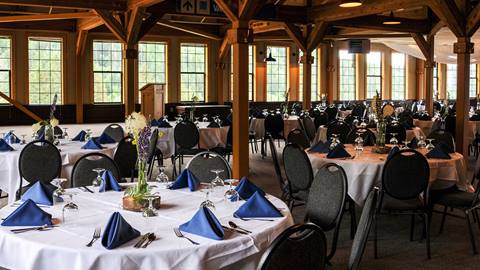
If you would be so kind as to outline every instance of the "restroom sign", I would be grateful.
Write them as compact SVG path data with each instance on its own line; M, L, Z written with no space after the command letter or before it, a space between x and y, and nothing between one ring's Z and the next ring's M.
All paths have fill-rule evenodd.
M179 11L181 13L195 14L195 7L196 5L195 0L181 0L177 2L177 11Z

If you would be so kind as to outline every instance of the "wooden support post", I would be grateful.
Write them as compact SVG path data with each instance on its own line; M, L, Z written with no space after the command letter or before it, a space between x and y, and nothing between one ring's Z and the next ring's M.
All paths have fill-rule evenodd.
M434 61L434 36L428 36L427 40L427 44L428 44L430 48L428 57L426 58L425 67L425 103L427 112L431 115L433 115L433 86L434 68L436 64Z
M222 63L217 63L216 69L217 87L217 101L219 105L223 105L225 100L224 95L224 68L226 66Z
M83 67L83 62L82 62L84 54L83 55L86 42L88 31L86 30L80 30L77 32L76 51L76 92L75 90L76 98L76 123L79 124L83 123L83 89L82 85L83 81L82 75Z
M466 132L468 126L469 116L468 118L469 108L469 91L470 57L474 50L474 44L471 42L470 37L458 37L457 43L454 44L454 51L457 55L457 89L456 112L456 151L463 154L466 158L468 155L468 146L469 142L467 141Z
M124 83L123 91L123 95L125 107L125 115L131 114L135 109L135 90L137 86L135 80L135 64L138 58L138 51L136 46L130 45L125 45L123 56L124 56L123 60L124 70L125 74L123 79Z
M237 59L233 63L233 143L233 178L239 179L243 176L247 176L249 172L249 151L248 142L249 132L249 112L248 91L245 90L248 89L248 58L249 36L248 22L244 23L240 22L240 27L228 30L233 47L233 59Z
M304 53L301 58L301 62L303 66L303 109L308 110L311 108L311 84L312 66L314 59L314 57L312 56L310 51L304 51Z
M335 72L334 57L334 53L335 49L328 45L327 50L327 56L328 54L327 63L327 100L328 104L333 104L334 96L334 88Z

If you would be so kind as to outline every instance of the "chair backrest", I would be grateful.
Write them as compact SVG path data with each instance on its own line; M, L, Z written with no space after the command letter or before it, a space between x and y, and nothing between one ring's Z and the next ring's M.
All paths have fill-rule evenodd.
M392 134L392 133L396 133L398 135L394 136L399 140L397 141L402 142L406 140L406 128L400 124L398 123L394 123L396 124L388 124L386 127L386 135L385 133L386 143L388 144L390 143L390 139L393 137Z
M149 163L153 160L154 156L157 151L157 147L158 137L159 130L158 129L154 129L151 135L149 144L148 153L148 161Z
M272 136L279 135L283 132L284 128L284 122L281 114L270 114L266 116L264 123L265 131L266 133L270 133Z
M365 113L366 108L364 104L358 103L360 104L356 104L352 110L351 116L356 116L362 118L364 115L364 111Z
M287 137L287 142L290 143L295 144L299 146L303 149L310 147L310 142L308 138L306 136L303 130L301 130L297 128L290 131Z
M310 187L306 208L306 219L316 224L322 228L322 230L327 231L334 229L340 221L343 215L344 206L346 199L348 187L346 174L342 167L332 163L328 163L321 167L317 173Z
M316 130L315 125L311 117L305 117L301 120L303 121L303 126L305 130L306 134L310 141L313 141L315 137L316 133Z
M449 132L441 129L439 130L432 131L428 137L429 139L433 139L433 144L436 145L439 143L442 143L447 146L450 153L456 152L455 151L455 141L453 135Z
M339 139L342 143L346 143L347 137L351 130L351 126L346 123L342 121L336 121L331 123L330 123L327 128L327 139L330 139L332 136L332 134L337 134L339 135Z
M375 135L370 129L366 128L359 128L357 129L352 129L348 136L347 137L346 143L349 144L354 144L357 137L357 133L358 133L362 134L360 135L364 141L363 145L366 146L371 146L375 145L376 137Z
M445 119L445 130L451 133L455 139L456 133L456 116L450 115L448 115Z
M20 183L20 190L22 186L22 178L31 184L37 181L41 181L45 183L50 183L55 178L60 176L62 164L61 156L59 150L51 143L47 141L32 141L23 148L20 154L18 166L21 180Z
M75 187L86 186L91 185L93 180L97 177L97 173L92 170L98 168L99 168L111 171L114 177L119 181L121 180L121 177L119 169L116 163L109 157L104 154L100 153L90 153L81 157L75 164L72 171L71 176L71 187Z
M357 228L353 241L350 255L348 265L348 270L356 270L358 269L367 243L368 237L375 215L377 205L378 197L378 188L374 188L369 194L365 202L359 222Z
M198 145L199 139L199 133L198 129L194 123L190 121L186 120L179 123L175 126L174 131L174 139L177 146L181 149L190 149Z
M328 117L328 122L331 122L335 120L337 116L338 110L335 106L330 106L326 108L325 111L327 113Z
M306 223L291 226L279 235L272 243L262 256L259 263L257 270L289 270L293 269L312 270L321 270L325 269L327 261L327 246L325 234L316 224Z
M138 155L136 145L133 144L133 139L128 136L120 141L115 152L114 157L115 162L118 166L120 173L121 177L125 178L127 177L131 177L136 167L137 159Z
M317 130L321 125L327 125L329 121L329 117L327 113L325 112L320 112L315 118L314 123Z
M433 132L438 131L436 130L441 130L442 128L443 123L441 118L437 118L433 121L432 126L432 127L430 131L430 134L427 135L429 135Z
M279 186L282 192L282 197L283 197L287 196L286 192L287 190L286 189L288 186L282 176L281 169L277 154L276 148L273 140L270 134L266 135L268 143L270 147L273 163Z
M284 147L283 154L283 159L285 171L289 186L289 188L292 193L296 193L302 191L308 191L312 183L313 179L313 172L311 164L309 159L305 151L295 144L288 144Z
M116 142L120 142L125 137L125 133L123 129L120 125L116 124L110 124L104 129L103 133L107 134L110 137Z
M429 181L429 177L430 171L428 163L424 155L412 149L405 149L393 154L385 163L382 176L382 190L392 197L399 200L405 200L418 198L421 193L426 191Z
M231 179L231 169L229 163L220 155L214 152L208 151L204 151L194 155L187 165L186 168L191 171L194 176L201 182L209 182L215 178L216 174L210 171L213 170L222 170L224 171L218 175L223 179Z

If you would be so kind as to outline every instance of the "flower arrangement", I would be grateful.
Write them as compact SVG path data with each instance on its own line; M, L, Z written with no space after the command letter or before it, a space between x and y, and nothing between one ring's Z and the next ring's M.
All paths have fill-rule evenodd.
M57 96L57 94L55 94L51 105L50 108L49 118L38 122L32 125L32 133L37 134L39 130L43 127L44 127L45 136L45 140L51 141L52 143L54 139L54 135L53 128L59 125L59 120L55 118L54 114L56 110Z
M196 109L196 102L197 104L199 100L198 96L194 95L193 95L191 99L192 103L191 109L190 112L190 119L192 122L194 118L194 114Z
M283 114L288 116L288 102L289 98L290 88L288 89L284 92L284 104L282 106L282 110Z

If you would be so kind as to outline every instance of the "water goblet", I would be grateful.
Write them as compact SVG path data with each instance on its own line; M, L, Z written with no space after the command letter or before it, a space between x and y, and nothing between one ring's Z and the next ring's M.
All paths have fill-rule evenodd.
M165 166L160 166L159 171L160 169L160 172L158 176L156 177L156 181L159 182L162 187L166 189L169 188L169 187L171 183L169 178L165 172Z
M97 173L97 175L92 182L92 186L97 187L99 187L101 184L103 180L101 174L106 170L102 168L94 168L92 171Z
M354 142L355 142L355 147L356 155L359 155L363 152L364 148L363 149L364 139L362 137L362 132L358 132L356 133L357 137Z
M23 134L21 135L22 139L20 143L21 145L25 145L26 143L26 134Z
M234 179L227 179L223 181L229 184L229 188L228 189L225 193L224 195L225 201L228 204L235 204L240 200L240 196L238 192L234 189L232 184L237 180Z
M85 140L85 141L89 141L91 138L91 129L86 129Z
M419 140L418 145L419 148L425 148L426 146L425 137L423 136L419 136Z
M338 134L332 134L331 143L329 147L330 150L333 150L339 143L338 138Z
M402 149L409 149L408 145L409 141L405 140L403 143L403 145Z
M194 117L195 121L194 122L198 127L199 124L199 119L201 118L197 117Z
M63 139L66 141L70 140L69 139L69 134L67 133L67 129L69 128L63 128L64 130L63 135Z
M159 198L159 195L157 194L153 194L151 195L147 195L143 197L148 200L148 207L144 208L143 211L143 217L152 217L157 215L157 211L153 206L153 201L158 198Z
M428 142L427 146L426 144L426 148L429 152L430 151L435 148L434 144L431 142L435 140L433 139L426 139Z
M395 137L399 134L395 133L391 133L392 137L390 140L390 144L391 144L395 147L399 146L398 145L398 141L399 142L397 138Z
M68 181L67 180L66 178L55 178L54 180L53 178L52 184L56 186L57 188L53 193L54 202L62 202L62 200L57 199L60 198L65 194L65 190L62 186L63 183Z
M208 114L203 114L202 122L208 122Z
M54 134L54 139L53 144L56 146L60 145L60 139L59 141L60 135L56 134Z
M200 191L204 193L205 193L205 199L200 205L200 207L205 207L215 210L215 205L210 199L210 194L212 191L212 183L208 183L205 182L201 183L200 184Z
M73 198L77 193L75 192L70 191L63 194L67 196L68 196L69 200L68 203L66 203L62 209L62 217L63 223L66 223L67 219L66 217L68 217L68 220L72 219L72 220L76 219L74 217L78 216L78 213L79 209L78 205L74 203Z
M224 172L224 170L218 169L214 170L212 170L210 171L216 174L216 176L211 182L213 188L222 187L224 186L224 181L221 179L219 174L223 172Z

